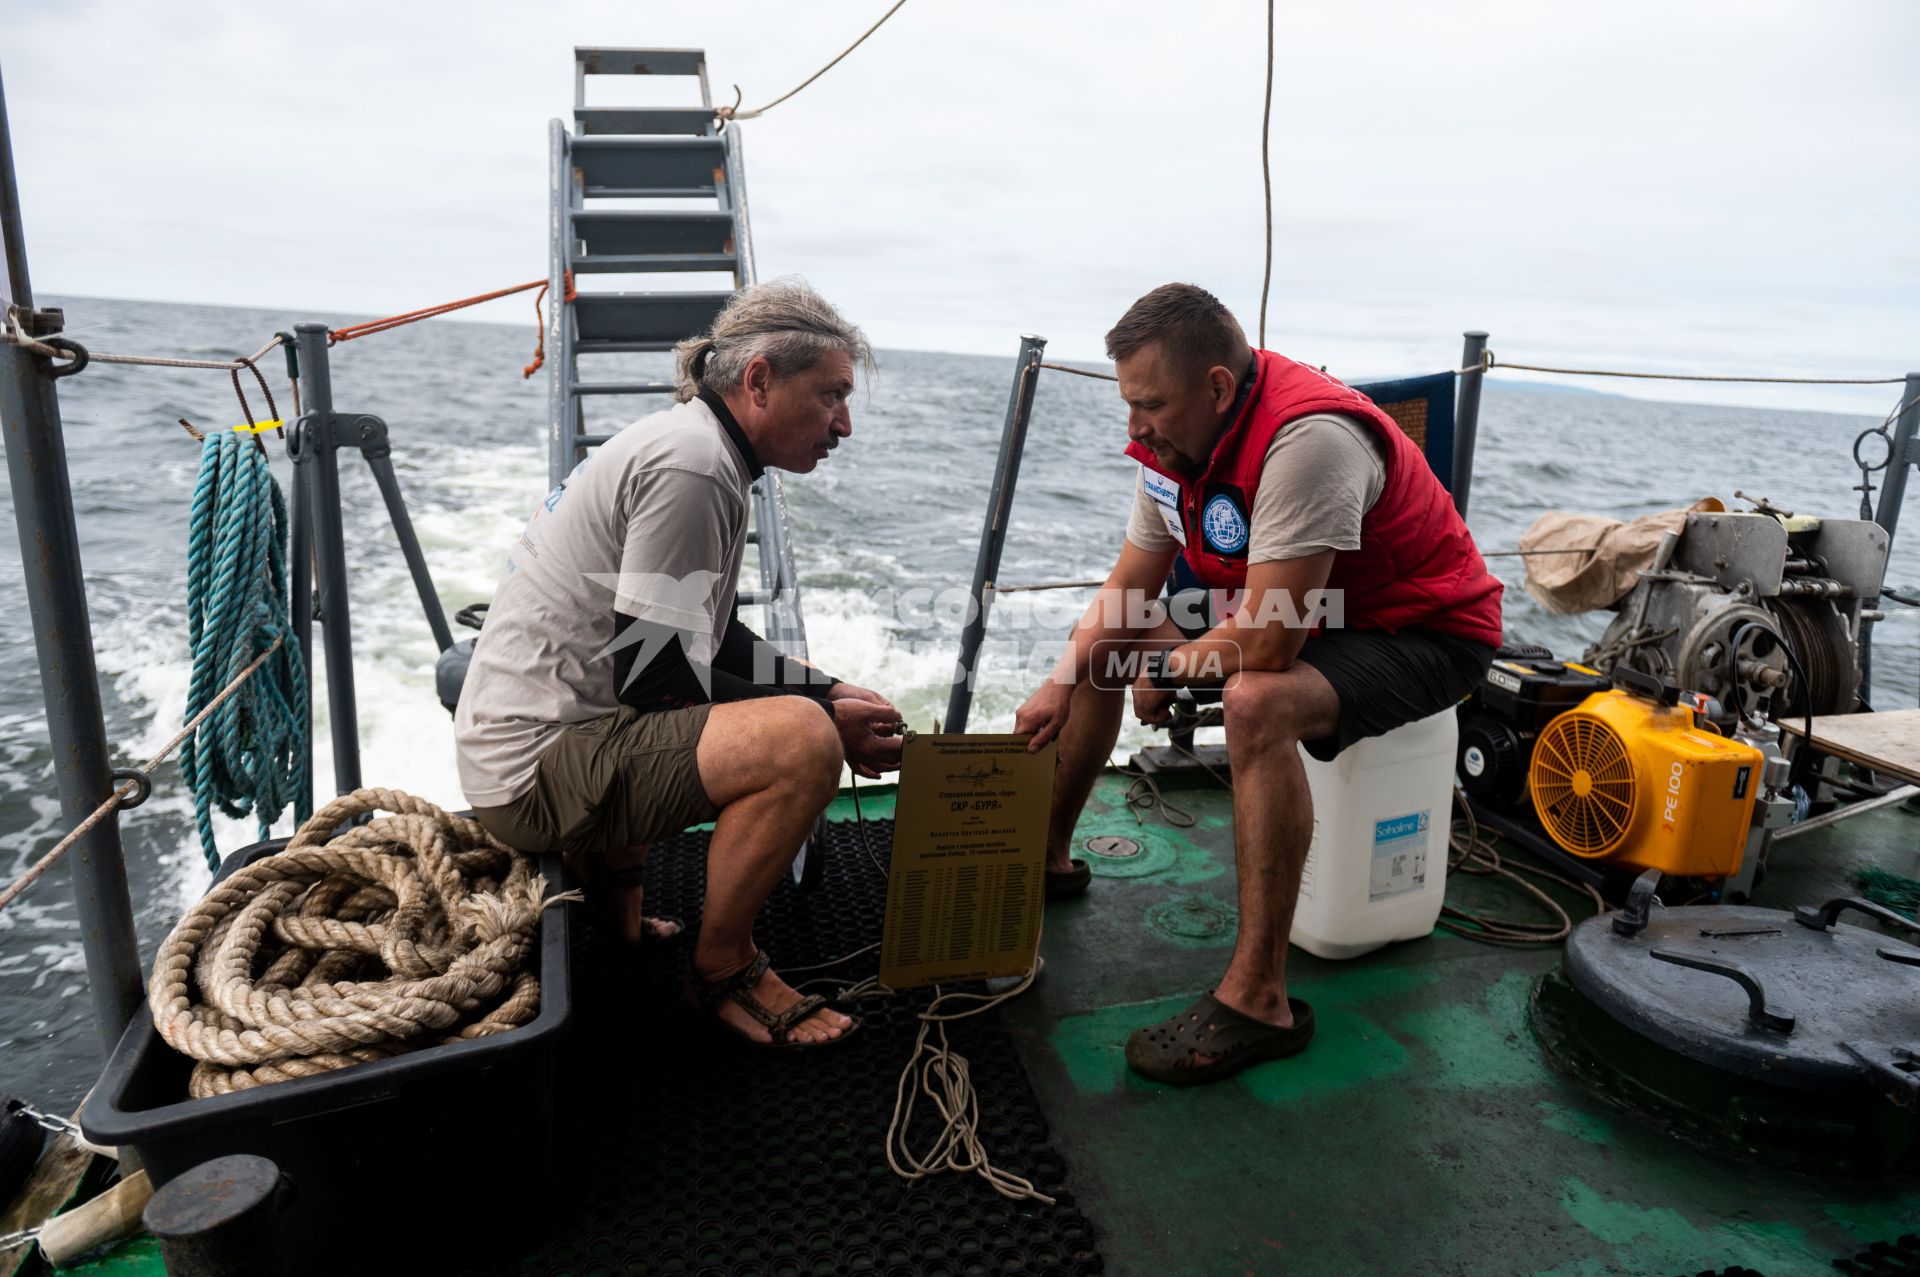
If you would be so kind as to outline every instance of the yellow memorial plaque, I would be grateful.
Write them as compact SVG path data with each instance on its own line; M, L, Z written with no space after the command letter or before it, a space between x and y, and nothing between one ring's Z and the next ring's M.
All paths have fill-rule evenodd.
M893 989L1023 974L1034 966L1044 902L1044 857L1056 755L1053 743L1030 755L1024 735L915 735L905 743L900 774L882 950L880 979Z

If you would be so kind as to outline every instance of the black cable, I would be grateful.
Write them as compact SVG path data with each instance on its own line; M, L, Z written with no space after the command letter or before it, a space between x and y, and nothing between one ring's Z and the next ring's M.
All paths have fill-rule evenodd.
M1793 648L1783 638L1779 640L1795 676L1799 679L1805 719L1804 728L1805 749L1797 752L1789 773L1789 786L1798 785L1805 789L1805 769L1802 764L1810 766L1815 755L1812 706L1813 702L1813 689L1805 670Z
M862 847L883 881L889 879L888 871L881 863L870 842L858 791L858 776L850 773L850 789L855 811L857 828ZM793 975L830 970L880 948L880 942L876 942L817 964L783 969L782 975ZM827 977L817 977L793 986L798 990L804 990L806 986L818 983L838 983Z

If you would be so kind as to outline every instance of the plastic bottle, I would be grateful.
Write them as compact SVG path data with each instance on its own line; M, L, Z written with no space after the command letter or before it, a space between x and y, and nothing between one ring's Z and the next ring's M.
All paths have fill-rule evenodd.
M1322 958L1349 959L1394 941L1422 937L1432 932L1444 898L1458 731L1454 708L1350 746L1329 764L1304 756L1316 823L1291 932L1291 942Z

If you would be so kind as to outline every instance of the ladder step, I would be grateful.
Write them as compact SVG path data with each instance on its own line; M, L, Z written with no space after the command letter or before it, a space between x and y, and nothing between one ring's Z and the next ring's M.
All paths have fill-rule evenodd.
M732 255L734 222L730 213L719 211L622 210L577 210L572 217L573 232L584 244L587 258L605 256L703 256ZM576 259L575 267L579 270L583 259Z
M691 291L687 292L579 293L572 304L578 353L604 353L669 349L679 340L707 330L733 295L731 291Z
M672 382L607 382L603 383L575 383L572 388L575 395L647 395L671 393L676 389Z
M665 49L622 47L575 47L574 54L576 65L583 74L698 75L704 67L704 49Z
M639 274L674 272L713 272L734 273L739 259L732 253L660 253L612 256L593 255L574 259L571 268L575 273L616 273Z
M576 339L574 350L575 355L621 354L632 353L655 353L671 351L680 339Z
M724 143L720 138L704 137L581 137L574 140L571 147L572 165L579 171L586 198L627 197L713 197L724 178L725 160Z
M582 450L603 445L615 439L615 435L578 435L576 439L576 447Z
M757 606L770 602L771 596L768 592L761 590L743 590L736 593L736 603L740 606Z
M627 134L711 135L716 121L712 109L703 107L576 107L574 113L578 132L587 135Z

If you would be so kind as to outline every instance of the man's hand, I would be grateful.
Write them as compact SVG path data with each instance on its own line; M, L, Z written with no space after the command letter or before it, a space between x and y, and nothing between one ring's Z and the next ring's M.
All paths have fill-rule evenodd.
M856 776L877 780L883 771L898 770L904 742L897 730L901 720L898 710L874 693L863 696L829 696L835 725L840 736L846 761ZM836 693L848 685L842 684L832 690Z
M1072 690L1071 686L1048 679L1016 712L1014 727L1016 733L1032 733L1028 748L1030 753L1038 752L1047 742L1056 738L1067 724Z
M827 697L830 701L857 700L885 707L894 711L897 718L898 712L892 704L880 693L845 682L838 682L827 692Z
M1176 690L1155 687L1144 674L1132 686L1132 698L1135 715L1140 722L1148 726L1165 726L1173 720L1172 707L1177 695Z

